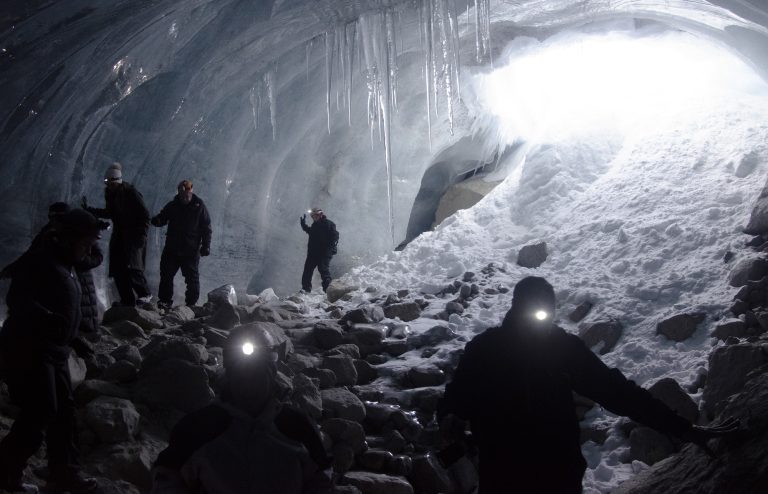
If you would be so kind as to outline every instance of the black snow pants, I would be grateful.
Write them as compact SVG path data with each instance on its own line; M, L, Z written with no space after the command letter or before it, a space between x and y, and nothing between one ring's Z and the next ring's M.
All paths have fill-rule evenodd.
M121 301L122 305L135 305L137 298L142 298L151 295L148 286L143 270L126 267L120 267L113 270L113 276Z
M495 448L491 449L480 446L479 471L479 494L525 494L536 493L559 494L582 494L583 466L564 461L548 463L537 457L535 461L529 461L517 455L511 455L507 452ZM518 446L510 443L507 448L513 448Z
M5 377L11 399L21 409L9 432L0 443L0 476L12 481L20 480L28 459L37 451L45 440L47 449L49 472L58 474L75 469L77 465L77 450L75 444L75 407L68 364L53 364L44 362L29 368L23 369L8 369Z
M326 255L317 256L317 255L308 254L305 263L302 278L302 289L310 293L312 286L312 278L315 267L317 268L321 277L323 291L326 291L332 280L329 267L332 256Z
M158 293L159 301L166 303L171 304L173 299L173 281L176 274L180 268L186 283L185 303L188 307L196 304L199 298L200 291L199 276L199 265L200 257L198 253L190 255L183 255L177 254L164 250L161 257L160 266L160 274L161 278Z

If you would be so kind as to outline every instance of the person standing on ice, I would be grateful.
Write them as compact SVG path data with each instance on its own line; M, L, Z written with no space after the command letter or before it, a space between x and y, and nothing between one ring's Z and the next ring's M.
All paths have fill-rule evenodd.
M542 277L526 277L514 287L512 306L500 326L488 329L468 343L438 409L442 432L450 439L463 435L467 419L479 450L479 494L543 493L552 494L581 493L586 463L580 451L580 430L574 407L572 392L588 397L618 415L625 416L662 432L705 447L708 439L736 431L737 425L731 421L717 427L694 426L626 377L618 370L607 367L577 336L569 334L554 324L555 298L553 287Z
M122 181L122 164L115 162L105 172L105 209L89 207L85 196L82 201L83 208L97 217L112 220L114 229L109 242L109 276L114 278L122 305L132 306L138 303L149 303L152 298L144 273L147 237L150 215L140 192L132 184Z
M314 269L317 268L321 276L323 292L326 291L332 280L329 267L331 259L337 252L339 235L335 224L327 218L322 209L314 208L308 211L313 221L312 226L306 226L306 215L301 215L300 224L303 230L309 235L307 253L302 278L302 289L306 292L311 292Z
M153 226L160 227L168 225L165 244L160 261L160 283L158 292L159 306L168 310L172 305L173 297L173 279L180 268L186 284L185 302L187 306L193 306L197 303L200 291L199 276L199 267L200 257L209 256L212 232L210 216L204 202L193 191L193 183L187 179L178 184L176 197L164 206L159 214L150 219Z

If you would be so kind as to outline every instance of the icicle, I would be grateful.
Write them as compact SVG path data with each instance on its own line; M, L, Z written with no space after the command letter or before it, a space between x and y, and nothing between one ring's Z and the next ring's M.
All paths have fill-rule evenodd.
M347 71L345 75L345 92L347 104L348 118L348 123L350 127L352 126L351 117L352 95L353 73L353 53L355 41L355 24L348 24L345 28L346 47L344 55L347 61L346 65Z
M387 52L387 60L389 83L390 99L391 107L396 110L397 108L397 83L398 69L396 61L396 52L397 48L396 29L392 12L388 10L385 14L385 21Z
M482 62L481 47L481 42L480 11L480 7L482 0L474 0L475 18L475 33L476 55L476 60L478 63Z
M313 47L314 42L314 38L307 42L305 46L306 52L306 80L309 81L310 67L311 52Z
M276 63L264 76L264 86L266 91L266 95L269 107L270 119L272 130L273 141L276 140L277 128L277 111L276 104L277 106L275 85L276 77Z
M258 130L258 117L259 97L255 86L253 86L250 91L250 97L249 97L252 108L254 130Z
M326 88L326 102L327 124L328 132L330 135L331 129L331 87L332 65L332 61L333 53L331 37L333 32L328 30L325 34L325 46Z
M460 38L458 16L458 10L456 6L456 0L453 0L453 9L450 8L451 4L449 4L448 13L450 26L451 36L452 63L453 71L453 76L455 80L456 99L461 101L461 90L459 74L460 70Z
M433 47L432 43L431 20L431 0L426 0L423 4L423 15L420 13L421 20L424 32L424 39L425 43L424 58L425 62L424 71L426 90L426 109L428 128L428 136L430 153L432 150L432 146L431 135L432 131L431 126L431 82L432 78L431 63L433 55L432 53Z

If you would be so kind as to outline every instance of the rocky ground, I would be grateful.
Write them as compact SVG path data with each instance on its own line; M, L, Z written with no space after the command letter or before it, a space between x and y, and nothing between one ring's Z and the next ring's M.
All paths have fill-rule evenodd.
M143 308L114 307L105 312L99 333L91 338L94 355L85 361L73 356L70 361L78 407L79 437L86 471L99 477L101 493L149 492L151 463L165 446L170 430L179 418L213 400L222 375L222 345L232 327L252 324L271 334L281 345L280 378L292 388L291 402L319 421L339 479L338 493L471 493L477 485L477 470L471 453L446 468L435 454L447 446L440 439L434 417L435 408L467 339L451 330L448 321L467 307L510 289L494 283L495 265L476 273L465 273L435 295L408 292L384 293L334 282L326 297L319 294L297 295L281 300L268 291L261 296L237 295L228 289L211 292L204 307L177 307L164 313L151 306ZM619 423L631 446L627 462L634 462L642 473L619 488L620 493L693 492L768 492L768 337L768 262L762 254L767 238L757 236L751 244L752 254L731 269L731 284L741 287L731 308L734 318L717 321L710 331L714 344L708 371L689 389L683 389L672 379L659 380L650 391L690 420L702 424L728 416L740 417L745 432L711 444L718 458L714 459L695 446L682 445L647 428L625 421ZM607 320L581 325L580 336L600 353L608 353L621 335L621 321ZM704 320L704 314L680 313L658 324L657 332L677 342L690 338ZM5 435L15 413L3 384L0 388L0 436ZM44 485L44 449L33 458L27 481ZM609 433L598 426L583 427L582 441L604 442ZM587 302L567 316L576 323L588 314L592 306ZM576 408L582 418L595 404L575 395ZM704 390L701 408L688 394Z

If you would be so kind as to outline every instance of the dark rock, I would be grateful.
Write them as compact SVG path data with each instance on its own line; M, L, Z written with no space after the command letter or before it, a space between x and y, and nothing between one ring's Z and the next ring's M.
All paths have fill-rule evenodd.
M359 347L353 344L341 344L325 352L324 356L344 355L348 356L354 359L358 359L361 357Z
M382 474L360 471L347 472L343 477L343 481L358 488L364 494L414 494L413 488L404 478Z
M381 429L384 425L390 421L392 416L399 408L395 405L368 401L365 402L366 414L366 427L370 427L375 430Z
M127 399L131 399L131 392L124 388L102 380L85 380L75 391L75 399L78 404L83 405L99 397L106 396Z
M593 303L587 300L582 302L569 313L568 317L572 322L577 323L584 319L589 312L593 306Z
M678 414L692 423L697 423L699 415L698 407L691 397L682 388L677 381L671 378L663 378L652 385L648 390L652 395L661 401Z
M229 330L240 324L240 318L234 306L227 303L219 305L214 314L205 321L209 325L220 329Z
M187 339L176 337L169 338L155 338L148 344L139 351L145 355L142 364L142 369L150 369L170 359L180 359L195 364L202 364L206 362L208 358L207 350L201 344L190 343Z
M749 344L738 344L717 348L709 355L709 371L703 393L703 408L710 417L714 417L724 406L723 400L742 389L749 373L768 362L768 357L760 346Z
M373 365L380 365L387 362L389 360L386 356L379 354L370 354L365 357L366 362L367 362Z
M144 331L150 331L154 329L158 329L164 327L162 319L158 313L142 309L137 307L123 306L115 306L110 308L104 313L103 320L103 325L108 325L122 321L129 321L134 323L141 327Z
M143 328L132 321L116 321L106 327L107 330L111 335L121 339L148 338Z
M311 379L305 375L301 374L297 374L293 379L293 392L291 396L291 402L300 409L317 421L322 415L322 401L320 391Z
M474 280L476 276L474 272L468 271L463 274L462 281L466 282L470 282Z
M286 364L292 372L297 373L304 371L306 369L316 367L319 365L320 359L314 356L297 353L293 353L288 357Z
M401 339L407 339L411 332L410 327L406 324L397 324L390 328L387 335L388 338Z
M360 288L354 285L344 283L342 280L334 279L328 287L326 291L326 296L329 302L333 303L340 299L345 295Z
M749 309L749 305L745 302L740 300L736 300L731 306L728 310L735 316L739 316L745 313Z
M322 349L330 349L342 343L344 337L344 333L340 325L332 321L320 321L314 325L312 333L318 347Z
M233 306L237 304L237 294L233 285L227 284L210 291L207 295L207 300L211 305L217 306L227 304Z
M685 340L692 336L696 330L698 325L706 319L706 314L702 313L682 313L674 315L663 320L658 323L656 329L656 334L661 334L673 341L680 342Z
M440 343L454 339L458 336L453 330L446 326L438 325L431 328L418 335L413 335L408 338L408 343L411 348L420 348L426 346L435 346Z
M602 445L608 437L609 433L607 429L600 427L594 427L582 428L580 431L580 444L584 445L583 444L588 441L592 441L596 444Z
M133 366L139 367L141 364L143 359L139 350L136 346L125 344L127 345L121 345L114 350L109 354L116 360L125 360L135 365Z
M253 322L240 326L239 330L256 331L266 333L273 342L273 346L274 350L278 355L281 362L285 362L294 351L293 343L282 328L276 324L268 322L262 322Z
M460 298L464 299L468 299L472 294L472 290L471 286L467 284L463 284L460 288L459 290L459 294Z
M321 396L324 415L330 418L340 418L360 422L365 418L365 407L359 398L344 388L334 388L321 391Z
M376 368L366 361L359 359L355 359L354 364L358 374L357 383L358 385L368 384L372 382L378 378L378 372Z
M400 453L405 449L408 443L401 433L396 430L391 430L380 437L368 437L367 441L369 446L390 451L394 453Z
M518 254L517 260L517 264L523 267L530 268L537 268L546 261L548 255L546 242L539 242L539 243L527 245L521 248Z
M408 322L419 318L421 314L421 308L416 302L406 302L404 303L392 304L384 308L384 313L386 317L391 319L398 318L404 322Z
M324 357L321 362L321 368L332 370L336 377L336 383L341 386L352 385L356 385L358 378L357 371L352 357L345 355L332 356Z
M177 358L174 358L160 362L149 371L142 369L135 389L136 399L147 404L174 408L182 411L189 412L199 409L206 405L213 399L214 395L208 384L208 377L203 367Z
M360 490L356 487L351 485L336 485L333 489L333 494L362 494Z
M413 391L412 395L411 406L426 414L430 415L436 411L439 402L443 395L443 390L434 388L421 388Z
M439 368L432 366L422 366L420 367L413 367L408 371L407 376L408 383L412 387L417 387L438 386L444 383L446 378L445 373Z
M425 454L416 456L412 458L412 468L408 480L417 492L427 494L438 494L456 491L456 487L449 474L440 464L432 454Z
M731 269L729 276L729 282L732 287L740 287L746 284L750 280L759 280L768 274L768 260L762 257L750 257L738 261Z
M361 424L353 421L339 418L333 418L326 421L322 424L322 431L329 436L335 445L339 444L343 444L350 447L355 455L361 453L367 448L365 440L365 433Z
M405 353L410 349L408 343L404 340L388 339L383 341L381 351L394 357L400 356Z
M602 355L608 353L613 349L623 333L623 325L617 320L609 320L583 324L580 328L579 335L589 348L593 348L599 345L599 353Z
M712 331L711 336L719 339L724 340L729 337L734 336L732 337L742 338L746 336L747 327L745 323L738 319L730 319L717 324L714 330Z
M71 353L68 358L68 365L73 389L77 388L81 384L85 381L87 373L87 366L84 360L73 353Z
M206 327L203 331L203 335L207 342L209 346L219 347L225 347L229 334L227 331L214 328Z
M107 381L111 381L119 383L126 383L135 379L138 373L138 370L134 364L126 360L119 360L106 369L102 374L101 378Z
M345 333L345 341L357 345L360 350L362 356L374 353L380 353L382 347L382 343L384 339L388 328L384 325L374 324L355 324Z
M358 465L366 470L376 472L384 472L386 468L394 458L394 456L391 452L382 450L375 450L369 449L361 454L357 459Z
M89 428L95 432L101 442L108 443L113 443L132 440L139 431L140 416L132 402L124 399L109 397L100 397L88 403L85 409L85 421Z
M641 426L633 429L630 435L630 459L642 461L650 466L666 458L675 452L675 448L668 437L650 428Z
M762 235L768 233L768 184L766 184L755 202L747 226L743 229L744 233L751 235Z
M407 477L411 473L412 467L412 460L410 456L404 455L395 455L391 461L388 464L386 468L388 473L393 475Z
M354 324L366 324L377 323L382 320L385 316L382 308L376 305L367 305L350 311L343 316L340 322L346 322Z
M167 326L176 326L180 325L184 323L195 319L195 314L193 310L186 306L180 306L174 308L166 314L163 318Z
M318 386L322 389L332 388L332 387L336 386L337 379L335 374L331 369L308 368L301 371L301 373L312 379L318 380Z
M462 314L464 311L464 306L457 302L455 302L451 301L453 302L448 302L445 307L445 311L448 315L453 314Z

